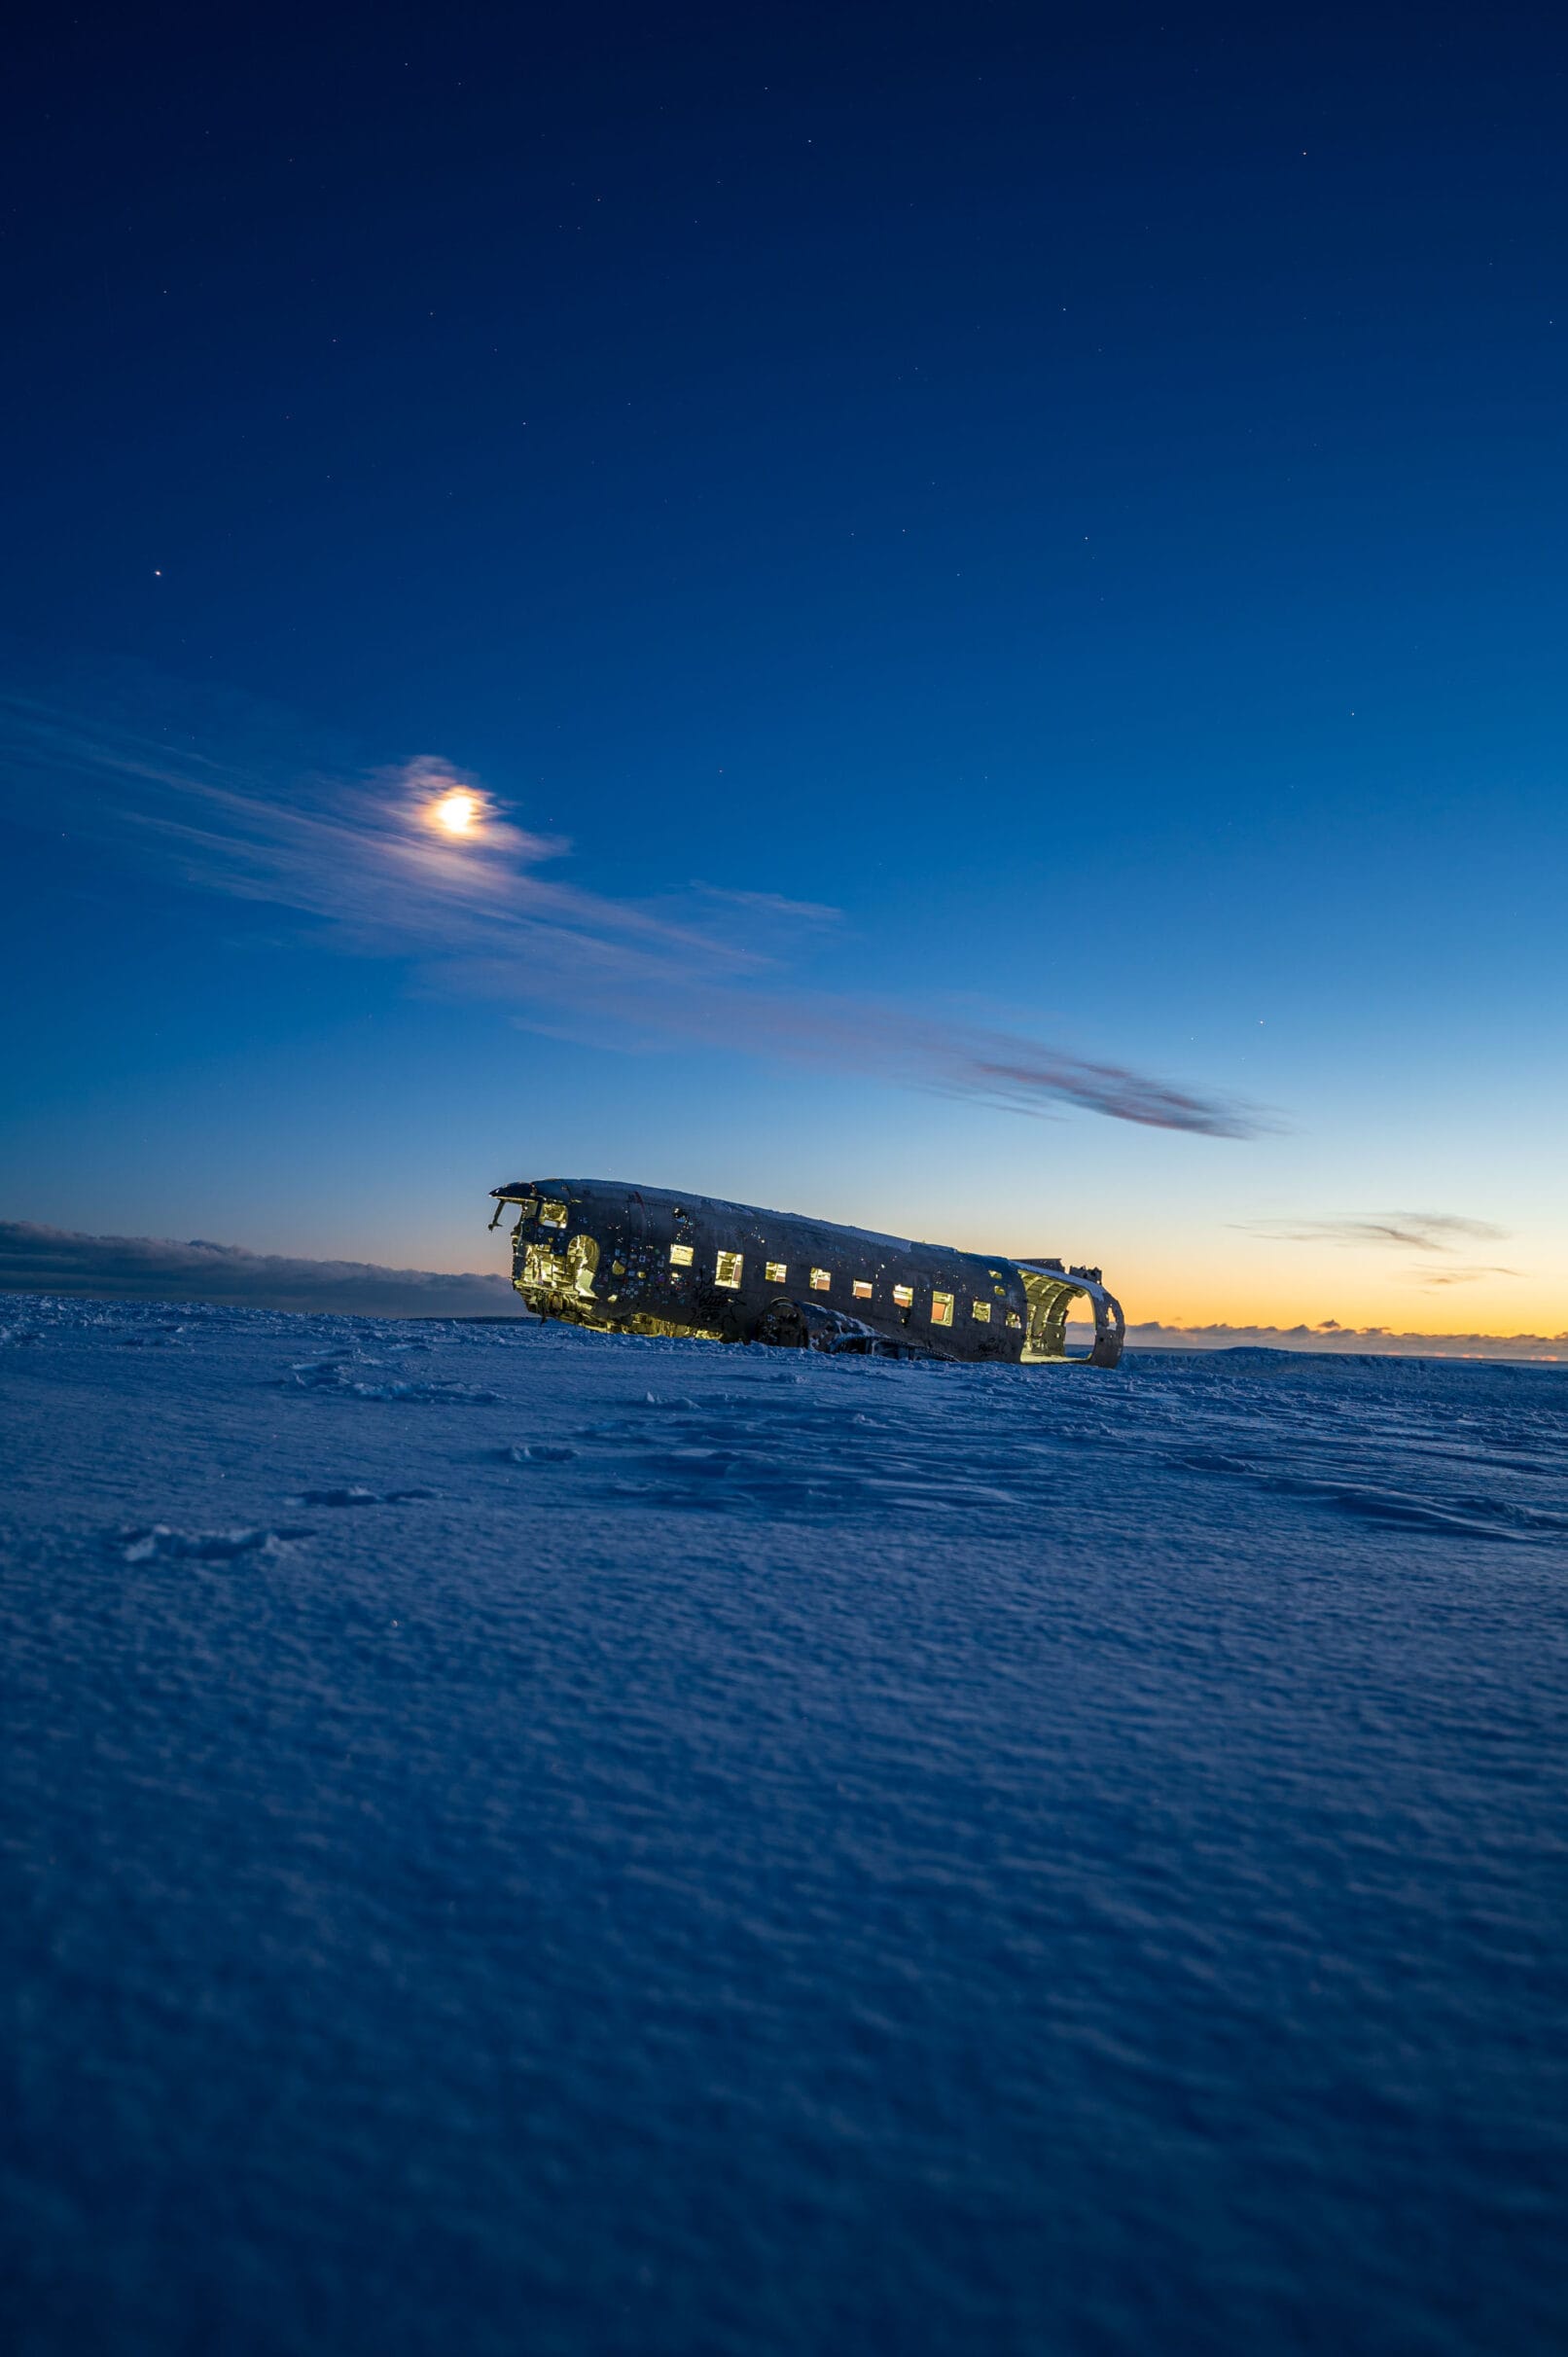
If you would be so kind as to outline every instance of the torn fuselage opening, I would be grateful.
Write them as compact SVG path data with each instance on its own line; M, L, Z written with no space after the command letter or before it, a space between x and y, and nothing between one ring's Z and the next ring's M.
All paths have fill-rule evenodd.
M1065 1332L1069 1303L1080 1296L1077 1288L1064 1278L1034 1269L1024 1268L1021 1272L1027 1303L1025 1339L1020 1362L1027 1364L1066 1359Z
M1027 1324L1020 1364L1085 1363L1099 1367L1114 1367L1120 1361L1125 1330L1121 1306L1098 1281L1098 1272L1082 1269L1047 1269L1019 1266L1027 1302ZM1081 1300L1087 1303L1093 1321L1093 1339L1087 1350L1067 1347L1067 1327L1070 1305Z

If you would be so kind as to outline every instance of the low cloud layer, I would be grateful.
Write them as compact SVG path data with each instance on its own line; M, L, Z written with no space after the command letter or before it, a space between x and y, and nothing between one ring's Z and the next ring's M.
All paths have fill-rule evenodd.
M1128 1345L1185 1350L1207 1350L1254 1346L1310 1352L1440 1357L1552 1362L1568 1360L1568 1333L1547 1336L1528 1334L1506 1336L1397 1332L1383 1327L1348 1328L1329 1320L1316 1327L1235 1326L1221 1324L1194 1327L1175 1326L1153 1320L1127 1326Z
M571 849L564 838L519 825L481 783L428 756L367 776L304 761L281 721L223 696L200 699L128 675L110 690L100 680L55 699L0 698L0 785L19 820L40 807L70 817L133 857L152 857L197 889L289 908L345 952L415 958L426 985L510 1005L522 1024L557 1035L630 1046L710 1045L826 1066L1041 1116L1068 1108L1145 1125L1238 1139L1276 1125L1257 1108L1206 1089L978 1022L938 1017L899 1000L856 999L804 987L789 970L834 930L837 912L827 906L714 884L695 884L681 901L636 902L580 890L549 871Z
M0 1293L28 1293L400 1317L527 1314L507 1279L499 1275L429 1272L340 1261L318 1261L258 1254L214 1242L87 1235L23 1222L0 1222Z

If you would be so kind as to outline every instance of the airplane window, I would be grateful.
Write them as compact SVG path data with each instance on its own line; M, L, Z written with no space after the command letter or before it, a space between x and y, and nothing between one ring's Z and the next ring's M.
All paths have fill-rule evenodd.
M911 1306L914 1297L912 1287L906 1285L898 1285L893 1288L893 1301L901 1307Z
M974 1320L980 1322L989 1322L991 1315L991 1304L989 1301L983 1302L977 1300L972 1303L972 1309Z
M567 1205L562 1201L547 1199L541 1203L539 1217L542 1225L562 1228L566 1226L568 1215Z
M852 1294L854 1298L868 1300L872 1299L873 1289L871 1281L855 1280L852 1285Z
M954 1297L950 1293L933 1292L931 1322L935 1325L947 1326L952 1325Z
M670 1262L672 1266L691 1267L694 1261L694 1248L689 1244L677 1243L672 1245L670 1252Z
M1007 1318L1008 1327L1016 1329L1021 1328L1022 1321L1020 1315L1015 1311L1009 1311Z
M826 1269L813 1268L810 1272L810 1286L812 1290L827 1291L831 1288L831 1272Z
M766 1262L766 1279L767 1283L782 1284L787 1281L787 1265L776 1262Z
M738 1289L741 1283L743 1261L742 1256L736 1252L721 1251L717 1254L716 1270L716 1281L719 1286L731 1289Z

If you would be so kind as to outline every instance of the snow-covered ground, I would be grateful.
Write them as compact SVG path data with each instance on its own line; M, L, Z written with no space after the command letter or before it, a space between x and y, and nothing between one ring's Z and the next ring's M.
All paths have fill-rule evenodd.
M0 1305L5 1779L0 1942L11 2020L0 2204L12 2345L23 2351L706 2352L1558 2349L1568 2316L1568 1370L1229 1355L1129 1357L1120 1374L883 1365L508 1324L427 1325L13 1297Z

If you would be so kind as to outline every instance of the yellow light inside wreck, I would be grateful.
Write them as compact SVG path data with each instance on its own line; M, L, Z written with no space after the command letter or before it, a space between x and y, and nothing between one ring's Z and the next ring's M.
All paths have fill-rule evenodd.
M455 789L442 798L432 806L431 815L435 823L445 832L454 836L472 833L479 813L479 800L474 794Z

